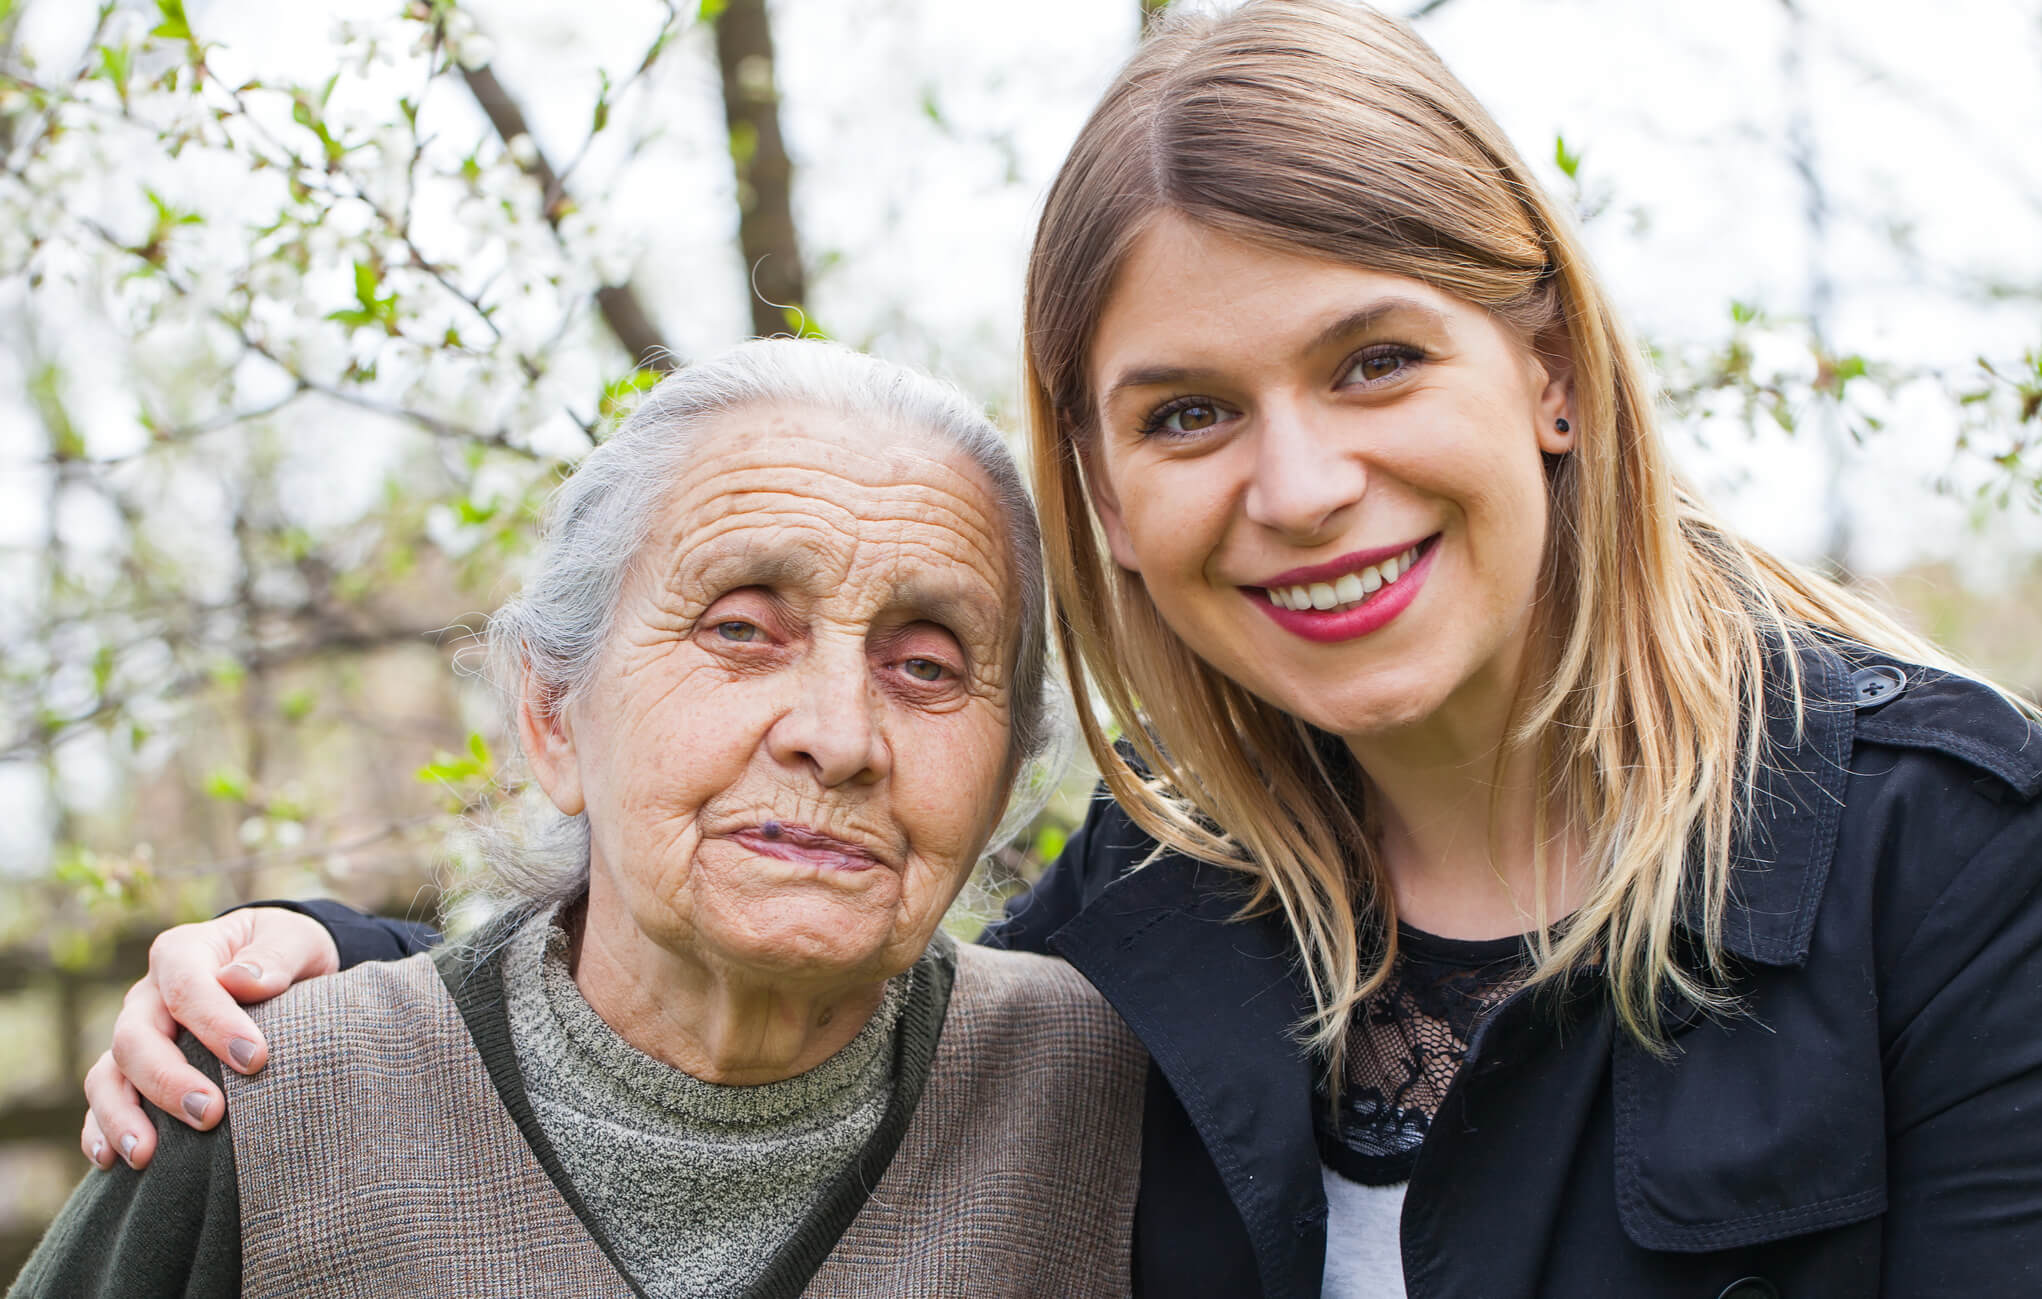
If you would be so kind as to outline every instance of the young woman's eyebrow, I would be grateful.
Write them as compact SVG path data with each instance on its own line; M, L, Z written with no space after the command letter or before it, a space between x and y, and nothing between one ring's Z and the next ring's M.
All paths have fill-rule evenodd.
M1414 299L1399 297L1379 299L1366 307L1344 314L1323 328L1308 346L1308 350L1316 351L1356 335L1378 329L1389 320L1406 319L1412 323L1443 334L1451 333L1446 316L1432 306Z

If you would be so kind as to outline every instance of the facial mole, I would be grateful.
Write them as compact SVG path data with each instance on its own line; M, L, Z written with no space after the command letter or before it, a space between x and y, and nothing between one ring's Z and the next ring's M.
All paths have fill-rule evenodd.
M784 831L783 825L775 820L769 820L762 825L761 830L762 835L769 840L775 840L781 837Z

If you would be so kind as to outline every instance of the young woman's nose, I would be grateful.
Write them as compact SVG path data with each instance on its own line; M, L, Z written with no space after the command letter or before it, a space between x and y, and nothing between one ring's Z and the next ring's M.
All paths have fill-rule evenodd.
M1245 500L1245 512L1253 522L1303 544L1327 539L1327 534L1338 526L1340 512L1361 500L1369 479L1361 459L1343 446L1306 411L1284 403L1265 408L1256 435L1252 473Z
M882 703L871 681L864 653L832 652L820 648L809 656L793 686L795 698L767 735L773 757L785 765L808 767L819 782L827 787L878 780L890 769L890 755L879 714Z

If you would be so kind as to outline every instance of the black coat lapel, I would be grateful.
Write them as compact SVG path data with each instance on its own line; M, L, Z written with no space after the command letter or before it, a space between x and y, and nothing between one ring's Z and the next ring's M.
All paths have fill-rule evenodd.
M1219 868L1167 854L1121 879L1049 939L1049 946L1087 976L1139 1036L1202 1140L1246 1228L1266 1299L1315 1299L1323 1261L1325 1204L1312 1130L1312 1067L1293 1033L1310 1005L1281 916L1235 920L1242 895L1239 879Z

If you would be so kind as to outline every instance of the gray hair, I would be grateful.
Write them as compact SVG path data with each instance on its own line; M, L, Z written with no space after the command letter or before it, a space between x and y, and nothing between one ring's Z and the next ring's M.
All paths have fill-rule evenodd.
M1010 683L1010 760L1017 776L994 845L1026 826L1047 800L1070 748L1061 691L1049 667L1043 563L1038 519L1012 455L990 420L956 388L909 368L826 342L782 338L752 341L677 371L658 383L614 433L589 454L548 500L534 570L522 590L493 615L484 634L488 674L508 707L514 711L528 675L562 709L596 677L627 574L653 528L678 476L716 419L743 408L801 406L825 410L872 427L875 441L923 431L960 452L986 474L1004 518L1020 622ZM569 901L586 887L589 859L587 815L566 817L535 799L514 831L483 831L484 876L471 891L488 909Z

